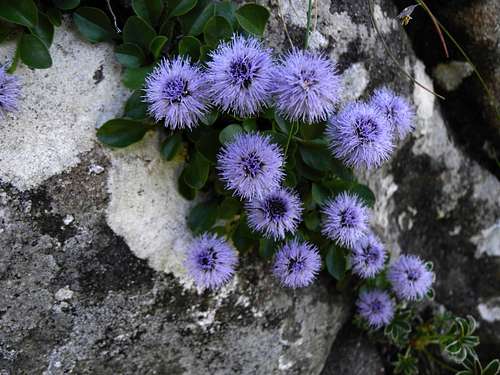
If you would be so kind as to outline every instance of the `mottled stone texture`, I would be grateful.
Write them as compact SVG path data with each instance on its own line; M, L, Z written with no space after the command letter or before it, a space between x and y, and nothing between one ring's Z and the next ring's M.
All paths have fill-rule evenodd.
M281 290L269 273L269 264L246 254L235 280L217 293L201 293L194 289L185 275L179 259L190 236L183 219L190 205L180 199L173 181L182 162L165 163L155 151L159 141L152 135L130 149L116 152L96 144L93 127L119 112L127 92L120 85L119 67L113 62L112 46L102 44L91 46L78 39L70 25L57 29L53 50L54 68L44 71L19 70L26 86L23 110L0 125L0 156L0 294L0 372L11 374L60 374L65 373L118 374L320 374L349 374L344 363L352 363L352 373L376 374L381 367L376 349L346 328L335 343L328 361L328 354L339 329L349 317L349 303L336 293L326 277L304 291ZM373 89L385 83L407 97L417 106L417 132L402 143L392 160L377 171L360 173L377 195L374 225L394 254L409 251L434 261L437 273L436 302L461 315L474 314L480 321L485 354L499 353L500 321L500 183L464 151L443 117L440 102L399 75L372 28L365 0L343 1L316 1L310 45L337 59L346 87L343 101L366 98ZM375 1L375 19L400 65L424 84L432 88L432 82L395 17L397 11L389 0ZM296 0L265 0L272 13L266 41L280 51L290 48L288 35L296 47L302 45L306 19L305 2ZM75 91L75 63L78 68L79 89ZM365 370L357 366L361 358L368 358ZM89 113L77 103L91 104ZM95 81L93 72L101 71L103 76ZM14 161L7 166L5 154Z

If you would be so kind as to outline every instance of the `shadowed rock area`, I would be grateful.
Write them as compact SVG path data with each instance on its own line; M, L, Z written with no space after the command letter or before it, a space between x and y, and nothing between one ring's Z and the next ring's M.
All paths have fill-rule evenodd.
M94 128L119 113L128 92L120 85L120 73L111 44L90 45L80 40L69 23L57 30L52 52L54 67L45 71L17 70L25 82L21 111L0 124L0 248L0 372L8 374L61 374L66 373L129 374L383 374L384 364L376 348L347 323L352 312L350 299L339 296L328 277L322 277L314 286L298 291L283 290L270 274L270 264L252 255L243 255L236 278L220 291L211 293L196 291L182 267L182 257L190 236L184 221L190 206L176 191L175 181L183 161L166 162L159 158L157 137L149 135L136 146L113 152L96 142ZM375 172L359 172L376 194L374 226L393 253L412 252L434 261L437 274L436 302L460 315L473 314L480 322L485 356L500 353L500 183L490 172L468 156L443 116L440 104L433 97L397 74L371 24L365 1L318 1L310 45L337 60L347 89L343 101L366 98L377 86L387 85L410 99L417 109L417 132L402 142L392 160ZM259 1L272 10L266 41L280 51L302 45L307 16L305 3L294 0ZM375 1L374 15L386 41L405 69L428 87L434 86L395 17L398 12L390 0ZM12 54L12 48L0 52L1 59Z

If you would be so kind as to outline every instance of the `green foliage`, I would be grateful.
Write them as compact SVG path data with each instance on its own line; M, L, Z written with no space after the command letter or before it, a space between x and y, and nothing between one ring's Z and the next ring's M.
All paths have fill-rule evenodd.
M97 138L103 143L109 146L120 148L125 147L142 139L147 131L151 129L151 125L146 124L140 121L123 118L121 119L112 119L102 125L97 131Z
M235 14L238 22L243 29L249 33L254 34L258 36L262 36L264 32L266 25L270 15L268 10L264 7L257 4L245 4L238 9Z
M39 69L45 69L51 67L52 61L50 54L47 47L41 39L34 35L24 34L21 38L18 45L19 55L24 64L32 68Z
M2 0L0 3L0 18L13 23L32 28L36 27L38 20L38 11L36 6L33 0Z
M114 37L115 33L108 16L101 9L90 7L82 7L77 9L73 16L75 24L80 33L91 43L95 43L109 40Z

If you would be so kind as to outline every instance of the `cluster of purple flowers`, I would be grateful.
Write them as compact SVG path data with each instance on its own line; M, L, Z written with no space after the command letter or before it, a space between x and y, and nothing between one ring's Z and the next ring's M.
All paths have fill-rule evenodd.
M223 42L211 54L205 70L186 58L178 57L172 60L163 60L147 79L145 100L149 105L149 113L158 121L163 120L166 127L173 129L192 128L198 124L212 105L239 118L253 116L273 103L278 113L289 120L313 123L325 120L333 114L341 89L341 81L334 63L323 55L299 50L294 50L278 61L273 58L271 51L263 46L257 39L235 35L230 42Z
M21 92L21 84L19 78L6 72L5 66L0 66L0 118L5 116L7 112L15 112L18 108L18 103L20 98Z

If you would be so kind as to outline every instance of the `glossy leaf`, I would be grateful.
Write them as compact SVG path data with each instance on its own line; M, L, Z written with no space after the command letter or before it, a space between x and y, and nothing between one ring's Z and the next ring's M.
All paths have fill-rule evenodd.
M136 90L129 98L125 104L124 113L124 117L135 119L143 119L147 117L147 105L144 101L143 97L145 93L141 90Z
M88 41L95 43L110 40L115 34L114 30L108 17L103 11L97 8L89 7L81 7L76 10L73 16L78 30Z
M135 120L122 118L118 118L107 121L97 131L97 138L103 143L109 146L120 148L125 147L141 140L147 131L151 129L151 126Z
M183 15L187 13L195 7L197 3L197 0L180 0L178 4L175 7L170 14L171 17L179 16Z
M236 11L236 18L241 27L246 31L250 33L258 36L262 36L264 32L266 25L270 15L269 11L264 7L257 4L250 3L242 6Z
M199 0L197 4L193 10L180 18L181 23L184 31L187 35L197 36L203 33L204 28L209 19L214 15L215 11L215 6L212 0Z
M229 23L224 17L218 16L214 16L209 19L205 26L203 31L205 40L207 44L214 47L218 45L220 41L229 40L233 33L232 27Z
M207 231L215 224L218 214L218 207L217 202L214 201L210 202L203 202L198 204L192 208L189 214L187 221L188 226L194 234L199 234Z
M37 37L33 35L25 34L21 38L19 42L19 52L22 62L31 68L38 69L46 69L52 67L52 60L49 52L45 44Z
M129 43L124 43L126 44L118 45L115 49L115 55L117 60L124 66L128 68L137 68L144 64L146 58L141 48L135 44Z
M240 212L242 205L240 201L236 199L231 196L227 196L222 202L220 206L219 214L219 218L221 219L228 220L232 219L234 216Z
M33 28L37 26L38 20L38 11L34 1L32 0L0 0L0 18L13 23L25 26L29 28Z
M148 22L153 26L157 25L161 15L163 11L164 5L162 0L132 0L132 7L136 15L140 17Z
M132 16L127 19L123 31L123 39L125 43L130 43L138 45L146 51L148 50L151 42L156 35L155 30L142 19L136 16Z
M232 124L227 126L220 132L219 137L219 141L223 144L231 142L236 135L244 132L243 128L240 125L236 124Z
M275 248L276 244L273 240L265 238L263 238L259 240L259 255L264 258L268 258L272 257L275 251Z
M161 55L163 51L163 49L165 45L168 40L165 36L159 35L161 36L156 36L151 42L149 48L150 51L153 55L156 61Z
M153 66L145 66L147 67L134 68L130 68L126 69L122 77L122 81L125 87L133 90L137 90L142 88L144 84L146 76L153 70Z
M60 11L56 8L49 8L47 11L47 16L52 24L57 27L59 27L61 24L62 20L62 16Z
M328 272L337 280L339 281L343 279L345 275L347 266L346 259L343 249L334 245L333 245L328 252L325 260Z
M200 190L205 184L208 178L209 170L209 163L199 152L195 152L188 164L184 170L184 180L187 185L195 189Z
M45 44L48 49L52 43L54 34L54 26L46 15L40 12L38 14L38 22L35 28L31 29L32 34L37 36Z
M173 159L177 154L181 148L182 144L182 136L178 133L176 133L164 140L161 146L160 152L163 158L169 161Z
M184 56L189 56L193 61L197 61L200 57L200 53L201 43L196 37L190 36L185 36L180 40L178 48L179 50L179 55Z

